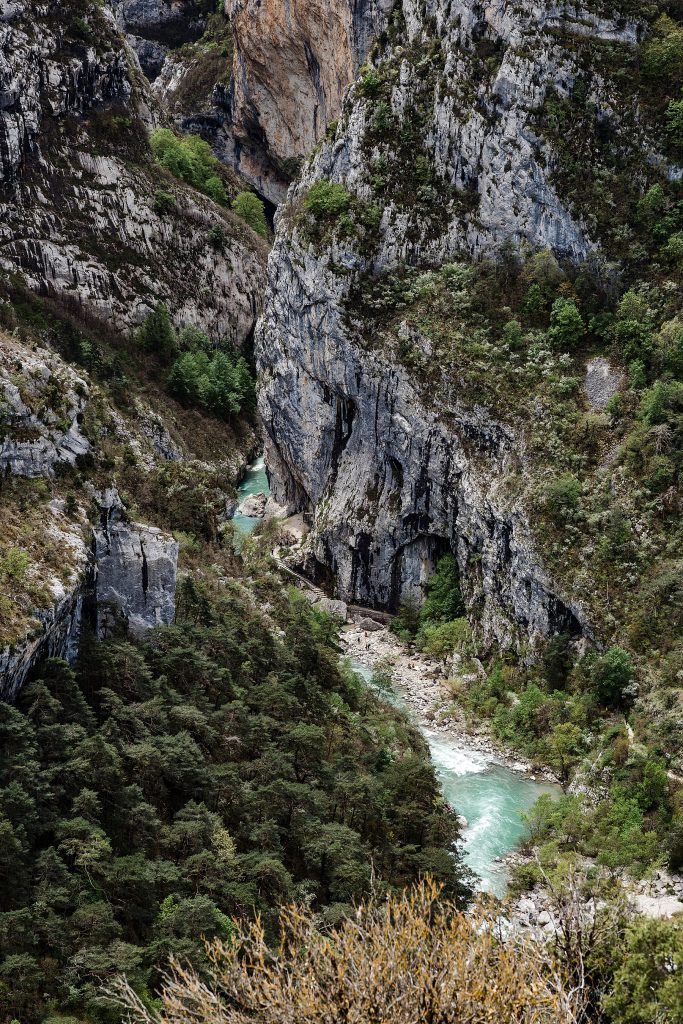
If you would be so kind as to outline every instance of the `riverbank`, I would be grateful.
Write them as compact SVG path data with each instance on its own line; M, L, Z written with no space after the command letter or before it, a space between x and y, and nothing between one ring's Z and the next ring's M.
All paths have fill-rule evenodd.
M342 654L369 680L375 668L387 668L392 680L390 700L400 702L427 739L445 798L467 822L462 836L466 859L482 880L481 888L504 898L510 870L533 859L533 855L518 850L524 839L523 813L529 810L541 792L560 793L552 773L521 758L519 754L496 743L486 722L472 722L458 704L456 691L475 684L486 672L476 658L464 660L455 655L446 661L427 656L404 643L388 629L388 617L327 598L321 590L285 565L282 550L276 550L275 555L283 570L292 575L310 601L346 622L341 634ZM635 883L625 878L623 883L634 910L647 916L665 917L682 912L683 889L679 877L660 871L653 878ZM541 938L547 938L556 928L549 895L538 888L517 898L509 909L510 920ZM242 502L255 495L268 499L268 480L262 458L251 464L238 493ZM282 522L283 535L295 550L308 530L301 516ZM250 533L265 516L236 516L238 532Z
M387 628L377 625L370 631L357 623L349 623L340 636L345 656L372 666L386 666L390 671L394 685L413 714L436 732L455 740L466 739L469 746L531 781L541 780L555 784L556 780L549 771L534 765L494 741L486 723L472 723L458 706L448 685L449 677L444 670L443 663L409 647ZM466 686L476 681L483 668L479 667L475 672L459 672L457 678L459 683Z
M405 711L427 741L436 773L445 799L458 815L462 825L462 848L465 861L478 878L477 887L504 900L509 880L510 855L515 855L527 834L524 817L542 794L560 794L557 787L537 778L526 763L514 758L497 746L485 731L472 729L455 707L444 675L436 661L410 649L385 627L362 617L359 622L347 624L341 635L342 647L354 670L371 681L375 670L381 669L388 682L380 688L385 698Z

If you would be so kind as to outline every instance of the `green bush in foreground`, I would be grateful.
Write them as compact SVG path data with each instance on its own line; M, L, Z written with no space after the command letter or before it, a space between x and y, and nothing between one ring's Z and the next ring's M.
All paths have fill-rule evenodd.
M653 1024L660 1021L667 1024L683 1024L683 923L657 920L642 920L635 923L628 932L624 959L615 976L612 993L604 997L603 1006L612 1024Z

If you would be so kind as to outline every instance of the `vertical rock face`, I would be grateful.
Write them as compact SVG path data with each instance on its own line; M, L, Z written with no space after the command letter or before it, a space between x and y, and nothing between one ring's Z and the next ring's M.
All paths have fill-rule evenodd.
M53 574L46 580L48 598L43 607L34 609L31 630L15 643L0 649L0 699L11 700L15 698L35 664L48 657L57 657L72 660L76 656L81 631L82 611L89 560L88 551L79 530L65 527L56 509L49 509L49 522L44 522L44 529L63 551L62 564L68 570L59 577Z
M281 202L301 160L315 147L329 124L340 115L344 94L366 55L374 35L382 29L394 0L344 0L338 3L319 0L226 0L226 11L232 19L235 44L231 130L236 140L239 168L272 202Z
M132 633L139 633L158 625L170 625L174 619L177 566L179 547L174 539L155 528L125 521L122 507L117 491L108 491L101 502L102 514L102 527L94 531L94 552L96 564L95 589L98 617L98 634L104 637L117 618L125 618Z
M445 424L435 417L404 370L359 347L347 333L337 307L333 279L319 276L316 262L299 250L294 258L284 243L274 255L271 272L278 273L258 339L264 381L259 402L267 434L267 458L275 500L293 509L315 511L309 572L332 570L339 596L346 601L394 609L406 598L420 601L438 558L450 550L457 555L467 605L478 612L484 637L509 646L560 631L576 636L592 634L580 605L558 591L534 548L524 508L512 497L506 481L524 466L522 446L514 431L483 409L467 409L454 402Z
M125 621L132 633L139 634L158 625L170 625L174 618L178 552L178 544L172 537L153 527L124 521L122 504L116 491L108 491L102 501L102 525L93 532L92 554L87 550L81 531L63 527L55 509L55 522L45 523L45 528L62 547L69 570L66 577L48 579L49 599L42 608L34 609L31 631L0 651L0 699L13 700L36 664L48 657L59 657L71 661L77 656L84 599L94 591L98 634L103 638L117 621Z
M61 499L46 500L47 487L33 482L58 479L60 467L74 466L78 456L90 453L92 445L83 432L83 421L90 416L91 385L53 352L27 346L0 330L0 533L0 699L14 699L36 664L50 655L71 660L77 655L84 602L95 604L99 633L103 636L115 620L125 620L134 633L174 621L178 547L174 538L151 526L128 522L116 489L101 496L86 482L81 504L73 491ZM144 473L152 470L155 459L176 461L184 457L156 415L141 406L128 425L116 411L99 406L100 414L112 416L105 435L137 452ZM88 519L89 498L94 498L101 512L95 531Z
M32 157L39 155L38 138L45 116L62 117L68 114L82 114L94 105L116 98L127 100L131 92L125 50L112 48L98 52L84 40L69 38L66 32L68 15L65 9L49 12L47 4L31 3L20 4L3 2L0 6L0 185L16 183L20 171ZM104 9L100 29L103 34L112 31ZM63 17L64 24L60 25L50 14Z
M562 258L579 262L597 250L589 234L557 194L550 179L555 157L536 130L534 118L549 87L566 96L578 72L572 56L572 40L590 32L597 39L631 46L642 34L638 24L601 19L591 12L525 2L520 4L406 0L397 6L372 75L353 90L334 140L323 143L285 207L270 264L266 309L256 341L262 381L260 407L268 436L268 460L275 499L296 509L316 510L310 553L320 571L334 571L342 598L395 608L401 597L418 595L437 558L447 549L456 552L466 596L486 635L504 644L527 643L553 632L590 635L592 629L580 604L547 574L532 541L524 505L514 496L513 477L527 471L523 438L517 430L455 390L440 404L431 403L408 369L378 347L361 310L364 286L400 267L428 267L495 254L504 243L533 250L549 249ZM302 212L309 187L320 181L342 182L350 194L346 209L371 211L375 227L318 230ZM413 341L428 361L432 353L425 338ZM407 187L417 166L423 179Z

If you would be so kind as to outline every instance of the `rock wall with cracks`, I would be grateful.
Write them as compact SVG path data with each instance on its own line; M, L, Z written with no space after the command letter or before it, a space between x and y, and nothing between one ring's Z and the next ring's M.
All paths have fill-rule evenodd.
M53 575L49 580L50 599L46 605L33 611L33 629L15 643L0 649L0 699L14 700L36 664L47 657L56 657L71 661L76 657L81 631L83 606L89 569L89 553L79 530L66 523L60 509L54 505L50 509L45 528L60 544L64 553L64 562L69 566L66 580Z
M3 635L0 644L0 699L13 700L37 664L48 656L73 660L77 654L84 610L93 613L100 636L106 635L112 624L124 620L133 634L174 621L179 544L172 536L150 525L130 522L115 487L100 493L86 478L81 492L43 502L38 489L14 492L13 479L59 481L61 471L77 464L78 457L93 451L81 423L89 414L94 385L52 351L27 345L0 330L0 498L4 515L0 541L0 599L3 615ZM162 420L137 400L127 421L112 408L99 407L109 425L101 434L135 452L143 472L150 472L160 463L182 460L187 455L170 438ZM15 575L4 573L8 552L23 553L27 562ZM30 530L26 530L28 501L37 503ZM8 616L8 603L17 614ZM98 510L92 522L92 508Z
M105 493L100 502L102 524L94 531L93 548L95 563L94 591L97 610L97 630L100 637L106 636L115 622L123 617L134 636L158 625L170 625L174 620L177 568L180 545L173 537L154 527L128 522L117 491L113 489Z
M166 302L178 324L193 323L215 336L239 346L253 331L262 292L266 246L234 215L154 167L147 131L156 122L152 99L137 63L108 6L93 4L79 21L66 3L0 2L0 270L21 273L30 290L55 297L102 320L114 320L117 329L134 329L160 300ZM220 226L225 243L218 249L210 242L210 231ZM166 193L165 206L158 205L159 192Z
M267 435L267 460L275 500L291 509L315 511L315 523L310 539L309 574L334 574L337 595L346 601L393 609L404 599L421 600L438 558L449 550L457 555L465 598L485 637L507 647L558 632L591 637L591 629L581 606L568 594L559 592L535 549L524 508L511 497L506 479L524 465L519 437L485 409L466 410L454 403L446 423L435 419L404 370L385 363L380 355L359 349L343 328L332 288L325 289L313 260L281 250L276 260L278 285L271 293L260 335L260 355L263 378L260 407Z
M374 58L377 69L391 81L390 112L399 124L425 97L425 66L432 77L427 93L427 114L414 150L430 162L445 198L436 211L414 202L385 201L376 238L312 240L300 213L309 186L322 179L344 183L358 203L373 202L372 163L378 154L368 142L373 111L361 87L352 90L336 134L311 160L282 214L270 264L265 312L256 338L262 380L259 403L267 435L268 459L274 496L284 505L316 514L310 541L311 571L334 574L339 595L347 600L394 608L402 598L419 597L439 555L450 549L456 553L468 606L486 638L517 648L556 632L593 637L585 610L547 574L531 536L527 512L508 485L511 475L525 469L524 440L491 410L467 405L467 396L454 394L448 408L428 409L408 371L364 345L363 326L349 301L363 275L378 275L399 265L434 266L452 259L475 259L496 253L505 242L533 250L546 249L577 263L596 253L596 246L551 185L554 154L534 130L534 113L542 106L548 87L567 96L577 73L569 47L558 44L558 31L633 45L643 34L638 23L605 20L586 10L501 0L483 7L474 0L429 0L426 4L405 0L393 16L399 36ZM497 57L491 74L477 81L472 67L483 40ZM464 104L460 87L473 88L475 94Z
M126 33L137 54L145 74L152 80L157 76L170 49L195 40L200 37L205 27L208 5L192 0L109 0L109 5L113 11L118 24Z

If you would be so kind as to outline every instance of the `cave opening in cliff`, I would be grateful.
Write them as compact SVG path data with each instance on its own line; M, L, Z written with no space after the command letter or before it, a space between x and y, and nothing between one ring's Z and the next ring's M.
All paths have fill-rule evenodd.
M275 231L275 217L279 206L271 200L254 186L254 190L263 203L265 215L271 231Z
M389 600L386 605L391 612L397 612L402 604L408 599L420 605L427 595L427 586L436 571L440 561L446 555L452 555L457 564L457 556L448 538L433 534L421 533L397 551L392 561Z

